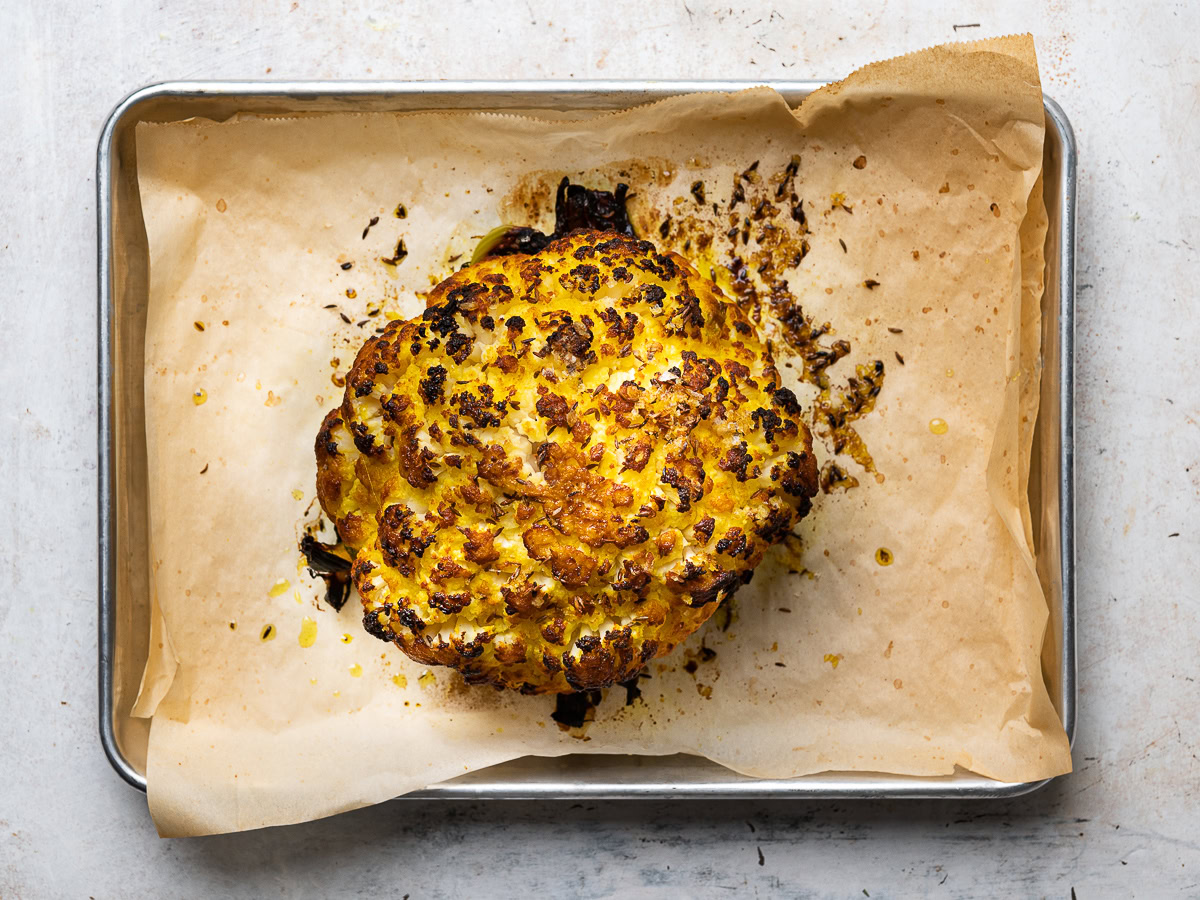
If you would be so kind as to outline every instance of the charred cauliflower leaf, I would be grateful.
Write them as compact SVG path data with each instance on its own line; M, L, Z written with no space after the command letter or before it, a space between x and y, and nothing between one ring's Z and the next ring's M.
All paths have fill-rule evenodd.
M782 387L769 351L741 311L682 258L630 237L590 231L559 238L536 254L489 258L456 273L433 290L421 318L393 322L365 343L347 377L344 402L325 417L316 442L319 500L355 557L351 573L365 609L364 628L424 664L454 666L468 680L537 693L592 689L630 678L650 659L667 653L711 616L719 603L748 581L767 550L807 513L818 483L811 438L794 395Z

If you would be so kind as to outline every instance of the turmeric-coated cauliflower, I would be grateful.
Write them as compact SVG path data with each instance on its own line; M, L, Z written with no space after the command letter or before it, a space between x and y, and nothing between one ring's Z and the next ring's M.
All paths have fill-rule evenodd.
M536 693L592 689L632 678L648 660L666 653L699 627L808 511L818 483L811 438L794 395L783 388L769 352L741 311L684 259L639 240L610 233L578 232L554 241L539 253L485 259L452 275L433 290L421 318L393 322L365 343L347 377L344 402L325 417L316 443L319 499L355 558L351 574L365 607L364 627L422 663L455 667L469 680Z

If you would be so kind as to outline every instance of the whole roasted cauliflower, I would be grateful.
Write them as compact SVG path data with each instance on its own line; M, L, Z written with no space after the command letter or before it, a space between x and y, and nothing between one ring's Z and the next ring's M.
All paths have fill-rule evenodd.
M770 354L742 312L684 259L631 237L585 230L557 239L538 253L485 259L454 274L432 290L421 318L394 322L364 344L347 378L344 402L325 417L316 442L319 499L355 558L351 573L365 609L364 628L424 664L454 666L467 680L538 693L592 689L633 677L648 660L667 653L708 619L809 509L818 484L810 436L793 393L782 387Z

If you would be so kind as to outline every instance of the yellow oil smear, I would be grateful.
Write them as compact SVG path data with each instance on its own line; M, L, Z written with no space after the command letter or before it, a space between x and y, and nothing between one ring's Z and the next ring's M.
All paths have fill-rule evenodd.
M880 547L875 551L875 559L878 564L882 566L890 566L894 560L894 557L892 553L888 548Z
M363 670L361 664L355 663L349 667L349 671L352 677L358 678L362 676Z
M823 661L832 665L832 669L836 669L843 656L839 654L832 654L826 653L824 657Z
M348 633L343 633L341 638L341 642L347 644L351 643L353 640L353 636Z
M318 679L314 677L310 679L310 684L315 685L318 683Z
M286 579L280 579L268 592L269 597L274 598L283 594L290 586L290 582Z
M407 687L407 679L405 675L401 674L394 675L391 680L397 686L401 688Z
M929 421L929 430L936 435L942 435L948 433L948 425L946 421L940 418L935 418Z
M198 406L204 404L207 399L207 393L205 389L201 388L193 392L192 398L194 405Z
M302 604L303 600L301 595L299 591L294 591L293 594L294 599L297 604Z
M299 645L303 648L310 648L315 642L317 634L317 623L311 617L305 616L302 621L299 637Z
M946 377L950 378L954 377L955 372L953 368L946 368L945 373Z
M304 495L302 490L298 489L293 489L291 493L294 499L298 501L303 499Z
M264 642L273 641L277 635L276 627L272 624L268 624L263 627L259 638Z
M432 670L426 670L418 679L418 683L423 687L428 687L435 683L436 678Z

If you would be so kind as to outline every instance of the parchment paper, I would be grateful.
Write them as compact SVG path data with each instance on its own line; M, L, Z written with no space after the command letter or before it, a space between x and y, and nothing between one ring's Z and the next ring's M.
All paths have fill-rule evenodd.
M686 96L612 115L540 118L490 114L348 114L138 126L138 170L151 259L146 385L154 628L137 714L152 717L148 759L149 805L162 835L201 834L296 822L366 805L513 757L586 752L701 755L754 777L789 777L831 769L945 775L957 766L1003 780L1032 780L1070 770L1069 746L1039 669L1047 609L1034 569L1025 489L1037 393L1038 322L1045 215L1039 192L1044 116L1031 39L1017 37L937 48L871 66L813 95L794 113L772 90ZM313 437L358 346L387 315L411 316L424 307L417 293L444 277L483 233L516 210L545 218L547 189L564 173L584 182L630 182L638 227L660 221L700 178L714 191L755 160L766 174L800 155L796 186L808 209L810 250L788 282L815 321L829 321L854 350L831 374L880 358L888 370L875 412L856 423L882 480L841 459L860 487L820 496L804 526L803 575L783 552L773 554L739 596L726 630L717 620L651 669L632 705L614 688L586 728L563 732L550 717L554 701L465 687L453 671L428 670L364 633L356 597L338 614L321 601L325 585L308 577L296 547L304 522L315 519ZM402 236L409 256L397 267L383 265ZM315 642L300 646L304 619L316 624ZM875 562L880 547L893 553L891 566Z

